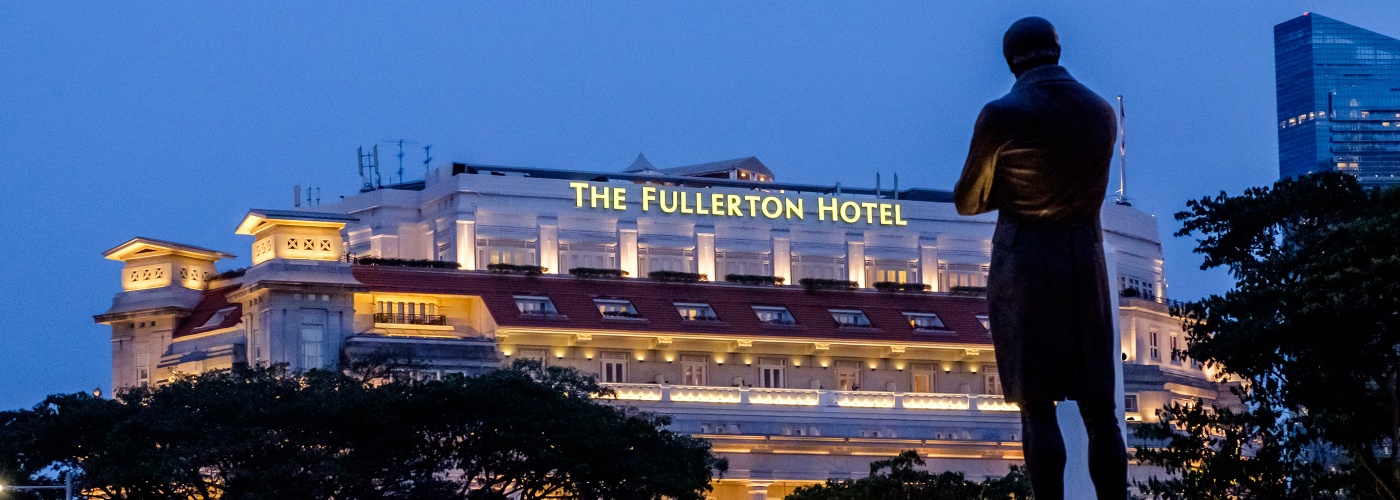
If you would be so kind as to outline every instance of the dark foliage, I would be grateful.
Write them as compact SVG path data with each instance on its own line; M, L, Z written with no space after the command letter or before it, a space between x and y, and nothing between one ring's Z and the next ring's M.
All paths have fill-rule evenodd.
M921 292L930 290L931 286L927 284L917 283L904 283L883 281L881 282L874 282L873 287L877 290L881 291L902 292Z
M354 263L365 265L403 267L431 268L440 269L459 269L458 262L416 259L381 258L375 257L355 258Z
M514 366L474 378L456 376L440 381L374 381L320 370L296 376L277 368L238 369L181 378L154 390L132 390L110 401L81 394L52 396L32 409L0 413L0 477L31 480L56 470L73 470L94 498L128 499L243 498L459 498L476 499L533 498L702 499L713 474L727 466L712 455L707 442L665 430L668 419L597 403L592 395L609 393L590 378L571 370L518 360Z
M1276 182L1271 188L1253 188L1238 196L1221 195L1189 202L1187 210L1175 215L1184 224L1177 236L1198 235L1196 252L1204 256L1203 268L1224 267L1237 281L1230 291L1179 307L1188 336L1186 355L1243 382L1246 413L1203 414L1195 410L1167 409L1168 423L1180 433L1164 451L1145 457L1166 468L1198 467L1184 478L1185 496L1233 481L1251 488L1238 494L1240 498L1313 498L1341 488L1348 498L1400 498L1400 466L1396 446L1400 433L1400 256L1400 191L1364 189L1350 175L1319 174ZM1156 431L1165 440L1169 433L1160 427ZM1280 481L1288 483L1287 489L1276 489ZM1333 479L1346 481L1334 488Z
M540 275L548 271L546 267L531 265L518 265L497 263L486 265L489 272L500 274L518 274L530 276L535 276Z
M627 271L619 269L579 267L569 269L569 273L580 278L620 278L630 275Z
M749 285L775 285L782 284L786 279L782 277L758 275L728 274L724 276L724 281L738 284Z
M1023 500L1031 498L1029 478L1021 467L1013 466L1007 476L988 479L980 483L969 481L962 473L952 472L932 473L915 468L926 464L914 450L908 450L893 458L870 463L871 471L869 477L853 480L828 480L825 484L798 488L785 500Z
M690 283L694 283L708 280L708 276L704 274L673 271L653 271L648 273L648 278L658 281L667 282Z
M823 290L854 290L859 288L859 284L854 281L811 278L803 278L799 280L799 284L805 288L808 292Z

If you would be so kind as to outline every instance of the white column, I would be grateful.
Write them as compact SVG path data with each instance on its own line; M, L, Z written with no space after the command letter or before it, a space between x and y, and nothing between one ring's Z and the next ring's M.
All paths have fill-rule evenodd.
M792 278L791 265L791 242L789 238L774 238L772 243L773 248L771 257L773 276L784 278L784 284L795 284Z
M748 484L748 491L750 500L767 500L767 490L770 483L756 482L752 482Z
M456 220L456 259L461 269L468 270L477 270L476 255L476 246L475 221Z
M551 225L539 225L538 247L539 255L539 265L547 269L546 273L558 274L568 271L558 269L559 265L558 236L558 230L557 226Z
M696 246L694 256L696 263L696 272L708 277L710 281L721 281L723 277L715 275L715 246L714 242L715 238L713 232L706 233L696 232Z
M921 241L920 246L920 260L919 264L920 282L930 286L932 291L937 292L944 291L939 289L938 276L938 248L933 245L924 245Z
M862 287L867 287L870 285L866 281L864 264L865 260L864 247L865 243L862 241L847 241L847 254L846 258L848 270L848 279L855 282Z
M627 272L630 277L642 277L638 275L638 235L637 231L634 227L633 229L619 229L619 241L617 251L619 262L619 268L623 271Z

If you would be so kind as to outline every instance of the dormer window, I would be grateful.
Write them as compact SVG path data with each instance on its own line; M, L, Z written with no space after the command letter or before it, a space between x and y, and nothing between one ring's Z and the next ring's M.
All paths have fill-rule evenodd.
M624 299L617 299L595 298L594 301L601 315L607 318L632 319L641 319L640 314L636 310L630 300Z
M752 306L760 322L772 325L796 325L795 320L786 307L773 306Z
M691 303L677 302L673 304L684 321L719 321L719 319L710 305L705 303Z
M916 331L944 331L948 330L945 324L938 315L933 313L911 312L905 312L904 315L909 322L911 327Z
M977 315L976 317L985 329L989 332L990 330L990 323L988 315Z
M215 327L225 321L229 315L233 314L237 310L237 306L227 306L218 310L212 315L202 324L195 329L203 329Z
M830 309L829 311L832 316L834 321L841 327L870 327L871 323L863 311L856 309Z
M530 316L557 316L558 312L551 300L547 296L517 295L514 298L520 314Z

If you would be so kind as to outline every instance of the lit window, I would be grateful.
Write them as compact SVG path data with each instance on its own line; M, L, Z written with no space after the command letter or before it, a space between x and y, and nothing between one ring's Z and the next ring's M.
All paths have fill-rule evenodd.
M607 383L621 383L626 382L626 363L627 357L626 353L620 352L603 352L601 363L602 373L601 381Z
M784 387L784 368L787 360L780 358L760 358L760 380L763 388L780 388Z
M514 296L518 311L523 315L554 316L559 315L552 302L548 297L540 296Z
M829 311L836 323L842 327L867 327L871 326L867 316L861 310L831 309Z
M933 313L919 313L905 312L904 315L909 322L912 328L917 331L940 331L947 330L947 327L938 315Z
M933 373L929 370L922 370L912 373L912 392L921 393L928 393L933 392Z
M706 385L706 367L708 363L708 357L700 355L683 355L682 358L683 385L688 385L701 386Z
M593 299L602 316L609 318L641 319L630 300L624 299Z
M990 331L990 321L988 315L976 315L976 317L982 325L987 331Z
M709 304L701 303L684 303L678 302L673 304L684 321L718 321L719 319Z
M780 325L796 325L795 319L785 307L752 306L760 322L767 324Z
M837 388L840 390L860 390L860 385L861 372L859 362L849 361L838 361L837 366Z
M324 368L325 357L324 354L324 326L317 324L302 324L301 329L302 353L302 369L305 370Z

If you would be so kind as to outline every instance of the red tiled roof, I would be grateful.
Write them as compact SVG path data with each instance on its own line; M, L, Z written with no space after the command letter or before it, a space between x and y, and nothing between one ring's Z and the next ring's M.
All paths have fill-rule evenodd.
M924 342L991 345L991 337L976 316L988 313L985 298L929 293L898 293L863 290L808 293L796 286L743 286L718 283L679 284L640 279L580 279L567 275L525 276L449 270L440 270L360 265L353 269L354 277L375 292L451 294L481 296L497 324L504 327L544 327L568 329L631 331L660 334L715 334L730 337L788 337L826 341ZM549 296L561 317L520 315L514 301L514 295ZM602 317L593 298L629 298L643 320ZM914 332L903 312L936 312L949 330L937 333ZM684 321L677 312L673 302L709 303L721 321ZM785 306L796 320L797 325L771 325L760 322L751 306ZM861 309L872 324L867 328L838 327L827 309Z
M238 284L214 289L206 290L200 301L195 307L189 316L185 318L172 334L172 340L191 335L236 326L241 320L241 304L231 303L227 300L227 294L239 288ZM217 324L204 326L208 321L222 310L231 308Z

